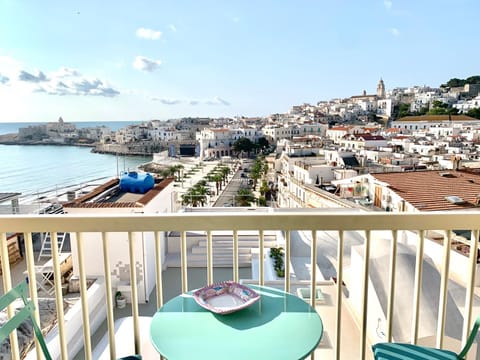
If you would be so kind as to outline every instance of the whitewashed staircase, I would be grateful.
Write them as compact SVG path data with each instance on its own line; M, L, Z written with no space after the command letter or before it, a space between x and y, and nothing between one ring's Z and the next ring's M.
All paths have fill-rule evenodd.
M213 254L213 267L231 267L233 264L233 235L228 236L224 234L218 235L213 234L212 238ZM248 234L243 234L239 233L238 238L238 261L240 267L250 267L252 260L252 248L257 249L259 245L258 235ZM193 245L187 249L187 258L188 266L193 267L205 267L207 263L207 239L203 236ZM167 266L172 267L180 267L180 253L169 253L167 257ZM264 247L267 248L277 246L276 237L273 233L264 235Z

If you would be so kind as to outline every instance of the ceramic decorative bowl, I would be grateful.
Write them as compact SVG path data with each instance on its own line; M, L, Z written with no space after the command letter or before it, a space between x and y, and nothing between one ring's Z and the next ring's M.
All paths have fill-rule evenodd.
M260 299L260 295L250 288L232 281L223 281L225 282L216 283L196 290L193 294L195 301L201 306L208 310L218 314L228 314L245 308L251 305Z

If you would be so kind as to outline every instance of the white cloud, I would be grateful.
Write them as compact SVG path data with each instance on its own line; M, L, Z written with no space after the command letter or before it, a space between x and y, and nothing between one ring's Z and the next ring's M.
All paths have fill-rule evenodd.
M393 4L394 3L390 0L384 0L384 5L387 10L390 10L392 8Z
M160 31L144 28L143 27L138 29L137 28L136 33L137 37L144 39L155 40L159 40L162 34Z
M65 67L61 67L60 69L52 73L51 76L55 78L62 78L74 76L81 76L81 75L77 70L70 68Z
M224 105L229 106L230 104L229 102L217 96L215 96L213 100L209 100L205 102L206 104L211 105Z
M6 83L5 78L13 92L22 93L44 93L50 95L67 96L65 95L76 96L95 96L114 97L121 93L106 82L107 81L96 78L89 78L82 76L80 72L74 69L67 67L61 67L60 69L48 73L38 70L33 72L20 68L15 69L13 75L10 71L9 76L2 72L0 79L0 83ZM4 68L5 57L0 60L0 70ZM19 62L6 61L9 63L19 65ZM13 72L13 66L9 69Z
M97 78L89 79L79 77L65 81L61 81L56 79L46 85L37 87L34 91L39 92L44 92L50 95L58 95L62 96L67 95L82 96L94 96L115 97L121 93L105 82Z
M227 101L217 96L210 100L185 99L184 100L169 98L164 98L152 97L153 102L154 101L158 101L166 105L175 105L185 103L183 104L188 104L193 106L200 105L210 105L214 106L221 105L230 106L230 102Z
M37 71L36 75L35 75L23 70L21 70L19 75L18 78L20 81L35 83L45 82L49 80L46 76L42 71Z
M162 62L159 60L150 59L142 56L137 56L134 61L133 63L133 67L138 70L149 72L152 72L159 68Z
M393 36L398 37L400 35L400 31L396 28L390 28L389 31Z
M3 76L0 72L0 84L6 84L9 80L9 78L5 76Z
M169 105L175 105L181 103L182 101L178 99L162 98L157 98L155 97L151 99L154 101L158 101L162 103L162 104Z
M175 25L171 24L168 26L171 31L173 32L177 32L177 27L176 29Z

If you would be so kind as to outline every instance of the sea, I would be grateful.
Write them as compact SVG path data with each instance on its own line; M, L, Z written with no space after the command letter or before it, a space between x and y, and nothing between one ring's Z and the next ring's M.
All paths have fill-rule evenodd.
M22 196L39 194L56 191L68 187L106 180L120 175L126 171L136 170L138 166L151 161L152 156L119 156L107 154L97 154L91 152L92 147L40 145L0 145L0 193L17 192L22 194ZM133 124L138 124L142 122L126 122L122 121L110 122L97 122L73 122L77 128L100 126L104 125L115 131ZM0 123L0 134L17 133L19 128L31 125L36 125L40 123Z

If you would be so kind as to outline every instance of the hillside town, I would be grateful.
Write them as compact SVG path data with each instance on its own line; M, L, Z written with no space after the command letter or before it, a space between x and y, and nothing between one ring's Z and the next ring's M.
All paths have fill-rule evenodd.
M62 118L55 122L21 128L9 141L19 143L82 145L92 146L92 152L135 155L153 154L153 161L143 169L165 175L166 167L180 158L192 158L198 163L213 161L228 162L233 170L241 170L240 159L261 155L268 169L261 180L258 173L241 173L242 177L263 200L256 205L293 208L315 208L327 206L323 193L327 192L340 199L364 206L391 211L442 210L477 206L480 200L477 177L480 170L479 152L480 120L474 117L480 105L480 84L470 84L465 80L453 79L439 88L422 87L398 88L386 92L384 80L380 79L375 93L358 95L347 98L293 106L286 114L273 114L267 117L203 118L186 118L164 121L154 120L112 131L106 126L77 129L74 124L65 122ZM453 183L458 176L449 174L449 170L460 170L465 174L461 186ZM176 181L188 175L189 165L176 175ZM439 175L420 180L424 171L430 173L435 170ZM183 205L198 206L199 201L184 201ZM437 187L436 193L425 195L428 190ZM186 190L177 190L183 197ZM427 181L426 190L420 186ZM214 193L219 194L218 184Z
M153 120L112 131L106 126L76 129L76 125L63 120L21 128L18 134L1 139L5 143L19 143L79 145L91 146L93 152L136 155L157 154L167 151L169 157L184 156L194 157L201 161L217 160L227 157L247 157L257 153L270 154L267 158L270 168L268 183L278 191L277 205L285 207L316 206L307 202L306 185L333 190L343 198L353 198L368 204L373 190L352 188L349 184L359 175L364 183L369 175L426 170L466 169L474 174L480 166L478 152L480 120L468 115L476 115L480 105L480 84L469 84L468 80L478 80L475 76L465 80L453 79L439 88L424 87L396 88L386 92L384 80L379 80L375 94L354 95L349 98L320 101L315 105L308 104L294 105L286 114L273 114L267 117L203 118L185 118L165 121ZM383 200L386 204L383 208L393 210L399 207ZM294 197L283 195L286 183Z

